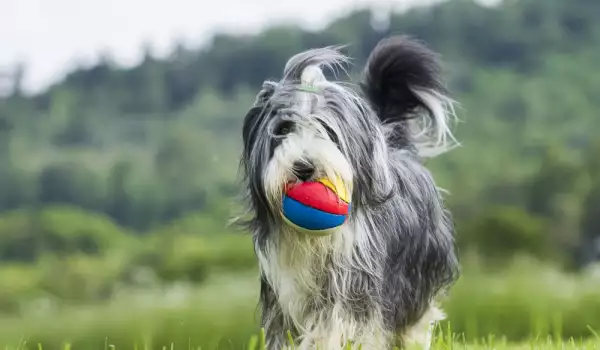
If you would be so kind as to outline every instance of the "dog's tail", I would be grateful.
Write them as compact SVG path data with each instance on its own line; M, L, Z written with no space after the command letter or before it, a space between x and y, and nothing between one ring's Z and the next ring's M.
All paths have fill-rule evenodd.
M450 130L450 118L455 117L452 100L447 96L447 92L441 80L441 68L436 54L424 45L405 36L395 36L380 41L371 54L367 61L361 86L362 90L382 122L390 129L389 143L394 147L405 147L409 141L417 145L421 155L432 156L447 149L451 142L455 141Z

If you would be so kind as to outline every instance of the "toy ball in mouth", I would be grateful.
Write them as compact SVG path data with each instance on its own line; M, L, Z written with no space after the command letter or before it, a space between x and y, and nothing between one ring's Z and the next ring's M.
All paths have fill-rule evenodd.
M333 183L327 179L320 179L312 182L305 182L288 185L283 200L283 217L288 224L301 231L311 235L322 236L328 235L345 222L348 216L350 208L349 200L346 190L341 181L337 181Z

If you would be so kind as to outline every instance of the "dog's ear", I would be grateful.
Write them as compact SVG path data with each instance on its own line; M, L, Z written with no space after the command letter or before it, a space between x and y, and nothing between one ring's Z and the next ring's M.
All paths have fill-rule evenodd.
M441 79L441 68L437 54L421 43L406 36L395 36L380 41L370 55L367 61L361 84L362 91L384 125L390 123L404 122L423 115L423 110L427 119L423 124L428 125L427 130L418 130L417 133L426 134L430 138L436 138L435 143L444 143L447 135L451 136L448 126L448 117L453 116L452 101L447 97L447 91Z

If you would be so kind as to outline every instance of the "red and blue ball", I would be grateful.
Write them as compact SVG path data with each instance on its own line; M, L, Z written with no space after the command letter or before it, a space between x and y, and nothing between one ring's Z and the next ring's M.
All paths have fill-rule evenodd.
M335 185L327 179L320 179L316 181L306 182L289 185L283 198L283 216L286 222L295 228L308 234L321 236L329 234L344 223L348 216L350 208L350 204L346 194L346 191L339 181Z

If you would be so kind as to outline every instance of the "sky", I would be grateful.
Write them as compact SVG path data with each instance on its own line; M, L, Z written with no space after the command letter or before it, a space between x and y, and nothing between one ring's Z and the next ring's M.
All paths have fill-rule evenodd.
M109 52L121 65L133 65L140 59L141 46L148 42L160 56L168 53L172 47L175 39L181 39L190 46L197 47L210 38L213 33L225 30L231 32L255 32L267 26L279 23L297 23L309 28L318 28L356 8L373 7L382 11L391 10L400 10L412 4L422 4L432 0L0 0L0 73L18 62L26 65L25 89L30 92L38 91L61 78L76 62L92 64L100 52Z

